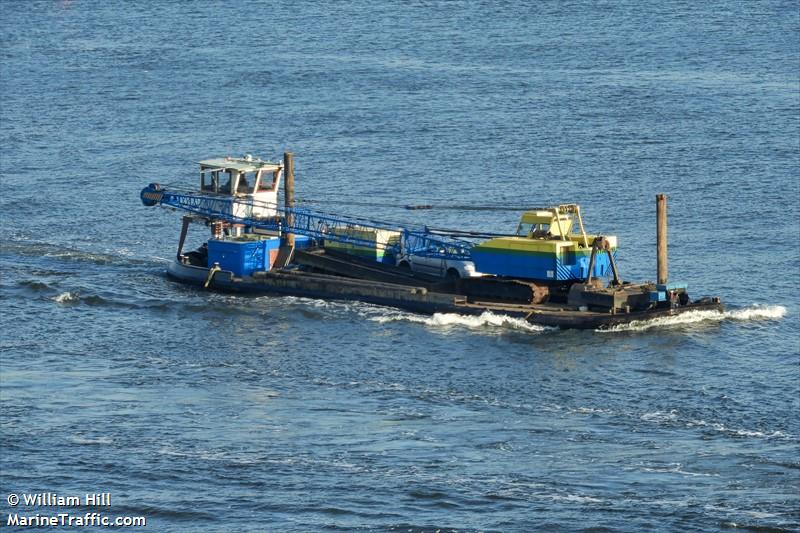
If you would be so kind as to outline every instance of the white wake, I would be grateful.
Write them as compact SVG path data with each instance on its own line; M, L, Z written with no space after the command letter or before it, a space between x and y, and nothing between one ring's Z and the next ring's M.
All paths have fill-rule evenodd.
M595 330L602 332L642 331L654 328L658 328L694 324L704 322L718 322L726 320L745 321L776 320L785 316L787 312L786 307L778 305L774 306L754 305L739 309L731 310L721 313L709 310L699 311L690 311L678 315L631 322L626 324L622 324L606 329Z
M471 329L500 328L519 330L540 333L551 328L529 323L523 319L507 316L486 311L479 315L464 315L453 313L436 313L431 316L426 316L400 312L382 314L369 317L370 320L380 323L384 323L402 321L418 323L434 328L447 329L455 327L465 327Z

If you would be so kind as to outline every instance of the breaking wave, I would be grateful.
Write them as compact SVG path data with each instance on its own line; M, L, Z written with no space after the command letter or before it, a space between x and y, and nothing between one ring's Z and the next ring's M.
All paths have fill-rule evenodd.
M366 320L383 324L395 322L404 322L422 324L429 327L446 330L460 327L477 330L514 330L539 333L549 330L557 329L529 323L523 319L486 311L479 315L464 315L456 313L436 313L432 315L417 314L390 307L355 301L343 301L312 299L300 297L287 296L281 298L282 302L335 314L349 314L354 313Z
M707 422L704 420L692 420L687 423L687 427L694 427L707 428L714 431L740 437L763 438L771 439L774 438L787 438L790 436L785 433L780 431L765 432L756 430L740 429L728 427L721 423Z
M60 294L54 298L55 302L65 304L73 303L79 301L81 296L76 292L65 292Z
M766 320L776 320L786 316L787 308L779 305L775 306L754 305L739 309L726 311L722 313L714 311L691 311L674 316L654 318L650 320L636 321L611 327L606 329L598 329L597 332L618 332L641 331L658 328L692 324L706 322L719 322L725 320L745 321Z
M797 436L776 430L772 431L731 427L719 422L710 422L705 420L682 416L677 410L673 409L668 411L657 411L644 413L638 417L641 421L662 426L671 426L684 427L690 429L695 428L736 437L758 438L765 439L796 439Z
M400 312L395 312L369 317L370 320L380 323L384 323L402 321L418 323L437 328L465 327L470 329L501 328L540 333L550 328L529 323L523 319L491 313L487 311L479 315L464 315L453 313L436 313L431 316L426 316Z
M52 299L59 304L74 304L80 302L89 305L97 306L110 305L114 305L114 303L98 295L94 295L82 296L80 291L70 291L59 294ZM137 307L131 304L122 304L119 303L115 304L124 307Z
M784 317L787 313L786 307L778 305L776 306L760 306L756 305L741 309L725 312L724 315L728 318L736 320L763 320L778 319Z

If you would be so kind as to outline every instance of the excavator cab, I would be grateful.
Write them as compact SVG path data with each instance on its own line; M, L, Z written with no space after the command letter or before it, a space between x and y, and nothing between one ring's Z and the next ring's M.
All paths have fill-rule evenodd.
M571 216L566 213L559 213L555 210L540 210L524 212L517 228L516 235L520 237L527 238L547 239L560 238L571 233L573 221Z

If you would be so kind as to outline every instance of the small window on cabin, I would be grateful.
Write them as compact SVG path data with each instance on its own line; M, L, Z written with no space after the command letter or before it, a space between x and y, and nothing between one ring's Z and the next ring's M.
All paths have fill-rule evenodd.
M246 194L252 194L255 182L256 174L254 173L242 173L239 177L239 181L237 187L237 193Z
M550 224L546 223L522 223L518 226L517 235L523 237L547 237L550 231Z
M221 172L220 181L219 192L224 193L231 194L232 179L232 175L230 171Z
M530 223L520 223L517 230L517 235L523 237L528 237L532 232L535 225Z
M215 186L214 182L216 182L214 174L217 173L207 172L201 172L201 189L204 191L214 192Z
M274 190L274 188L276 173L271 173L264 171L261 174L261 179L259 185L258 192L270 192Z

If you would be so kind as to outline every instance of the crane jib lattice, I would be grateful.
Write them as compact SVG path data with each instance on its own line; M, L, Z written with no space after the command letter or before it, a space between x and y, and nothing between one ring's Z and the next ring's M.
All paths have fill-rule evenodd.
M288 208L279 205L244 197L232 197L167 189L157 184L151 184L140 192L143 205L152 206L159 205L188 212L209 221L218 220L262 230L282 232L290 232L320 240L397 251L402 246L406 254L447 259L470 260L473 242L467 240L431 232L424 226L401 226L365 218L326 213L298 207ZM371 230L400 232L402 242L381 243L365 234ZM255 211L269 211L274 216L250 216Z

